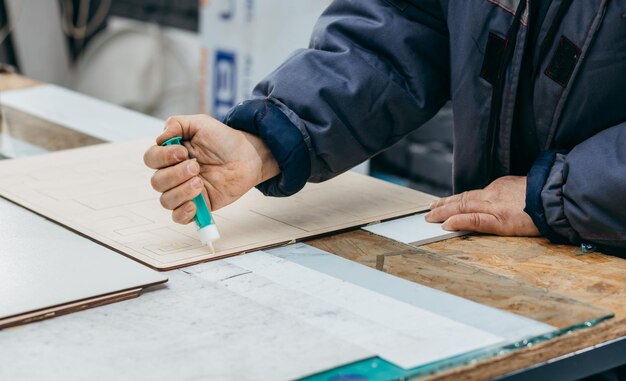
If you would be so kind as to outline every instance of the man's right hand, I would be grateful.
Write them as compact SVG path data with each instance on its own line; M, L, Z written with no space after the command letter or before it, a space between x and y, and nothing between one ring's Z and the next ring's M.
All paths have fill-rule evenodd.
M183 224L191 222L196 212L192 199L202 192L211 210L217 210L235 201L255 186L279 174L280 170L270 151L261 139L253 135L233 129L206 115L173 116L167 120L165 130L156 140L156 145L149 148L144 156L145 164L156 171L151 180L152 186L156 191L161 192L161 205L172 212L172 218L175 222ZM177 136L183 136L183 146L160 146L164 141Z

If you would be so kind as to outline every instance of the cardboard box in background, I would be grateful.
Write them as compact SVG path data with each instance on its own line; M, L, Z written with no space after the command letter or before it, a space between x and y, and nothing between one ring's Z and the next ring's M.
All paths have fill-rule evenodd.
M221 120L232 106L250 97L252 90L256 84L280 65L294 50L307 47L315 22L331 0L213 0L201 2L200 19L200 35L202 46L201 75L201 110Z
M308 47L311 34L318 18L333 0L202 0L200 12L200 37L202 46L200 68L200 101L199 110L221 120L232 107L251 96L254 86L275 69L295 50ZM352 170L365 174L369 174L369 160Z

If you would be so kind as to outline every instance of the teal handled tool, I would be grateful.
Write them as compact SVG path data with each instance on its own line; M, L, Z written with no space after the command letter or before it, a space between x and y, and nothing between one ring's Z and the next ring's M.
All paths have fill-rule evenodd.
M193 201L196 207L196 214L194 219L198 227L198 232L202 243L208 245L214 253L213 242L220 238L220 235L202 193L201 193L193 199ZM163 146L182 145L182 137L174 137L161 144Z

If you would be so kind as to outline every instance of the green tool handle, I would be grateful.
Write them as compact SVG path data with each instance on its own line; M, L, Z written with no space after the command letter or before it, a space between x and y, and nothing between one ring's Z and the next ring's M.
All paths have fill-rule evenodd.
M205 227L214 223L210 211L202 193L201 193L192 200L196 206L196 214L194 219L199 228ZM166 141L161 144L163 146L182 145L182 137L178 136L170 139Z

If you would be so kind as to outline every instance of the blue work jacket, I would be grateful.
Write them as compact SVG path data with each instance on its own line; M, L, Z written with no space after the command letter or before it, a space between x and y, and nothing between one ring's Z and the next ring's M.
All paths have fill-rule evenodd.
M319 182L334 177L390 146L428 121L450 99L454 109L454 193L481 188L497 177L511 172L511 138L519 77L528 29L527 9L516 0L335 0L318 20L308 49L298 50L255 88L254 98L235 107L224 120L228 125L262 136L278 161L282 174L258 187L267 194L286 197L300 190L307 181ZM543 235L555 242L590 242L623 252L626 248L626 0L553 0L537 37L538 45L534 51L534 117L538 142L542 152L528 174L527 211ZM281 41L265 41L270 45Z

